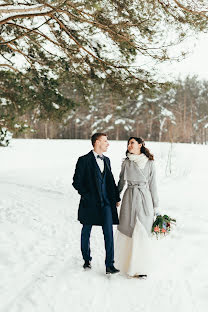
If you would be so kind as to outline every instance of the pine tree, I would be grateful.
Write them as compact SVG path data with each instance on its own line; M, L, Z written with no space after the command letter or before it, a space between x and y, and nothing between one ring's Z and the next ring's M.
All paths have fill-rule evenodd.
M94 0L80 1L54 0L42 1L11 0L0 2L0 65L2 69L0 73L1 93L1 125L9 124L14 127L16 120L32 107L34 117L49 119L61 118L76 104L87 103L95 85L101 85L105 82L114 90L121 90L125 95L128 89L145 91L159 83L154 77L154 64L170 60L170 47L179 43L192 34L207 29L207 17L206 0L196 1L186 0L150 0L146 1L132 0L110 0L98 1ZM58 82L64 77L69 80L72 87L71 96L64 97L65 82L62 87ZM150 60L155 61L149 71L139 64ZM183 55L183 51L179 54L172 57L179 60Z

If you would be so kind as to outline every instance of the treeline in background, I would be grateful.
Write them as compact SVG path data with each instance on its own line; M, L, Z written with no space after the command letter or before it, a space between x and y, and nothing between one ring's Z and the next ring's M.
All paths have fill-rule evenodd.
M56 112L60 109L58 105L49 101L51 107L50 118L35 118L35 112L31 110L19 118L24 126L25 131L17 132L15 137L34 138L67 139L89 139L92 133L101 131L107 133L110 139L117 140L127 139L130 135L141 136L146 140L197 143L206 144L208 139L208 81L200 80L195 76L183 80L179 79L169 87L157 87L149 89L144 92L135 89L130 93L125 95L117 90L113 91L104 85L98 86L95 85L93 92L89 97L89 104L80 104L72 109L59 119ZM71 97L74 91L67 84L63 87L65 95ZM79 97L79 93L75 96Z

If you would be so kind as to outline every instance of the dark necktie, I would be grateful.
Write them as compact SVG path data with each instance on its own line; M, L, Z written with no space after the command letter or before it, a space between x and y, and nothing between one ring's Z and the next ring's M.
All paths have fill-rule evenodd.
M97 155L97 158L101 158L99 159L104 160L104 156L102 155L103 156Z

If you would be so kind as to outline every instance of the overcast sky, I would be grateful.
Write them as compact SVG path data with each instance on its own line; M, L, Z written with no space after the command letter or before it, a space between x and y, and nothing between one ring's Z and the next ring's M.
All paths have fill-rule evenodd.
M168 64L159 65L162 72L167 78L171 76L176 76L177 78L180 74L181 78L188 75L189 74L193 75L195 74L199 76L199 78L206 79L208 79L208 34L201 34L199 38L200 39L190 39L185 45L189 50L190 48L190 54L183 60L179 63L174 62L173 64L168 63Z

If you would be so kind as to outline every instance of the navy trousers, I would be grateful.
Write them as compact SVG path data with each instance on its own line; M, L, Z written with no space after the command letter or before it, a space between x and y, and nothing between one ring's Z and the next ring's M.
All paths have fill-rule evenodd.
M104 237L106 254L105 265L108 266L112 266L114 262L114 251L113 230L113 225L111 208L109 205L105 205L103 209L104 213L104 222L102 226L103 233ZM93 225L83 225L81 233L81 250L83 258L86 261L90 261L92 260L90 246L90 237L92 226Z

